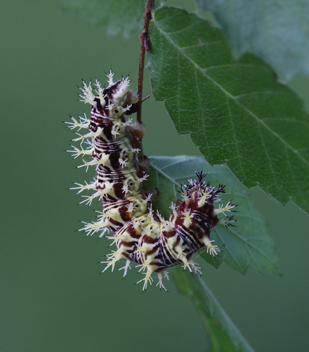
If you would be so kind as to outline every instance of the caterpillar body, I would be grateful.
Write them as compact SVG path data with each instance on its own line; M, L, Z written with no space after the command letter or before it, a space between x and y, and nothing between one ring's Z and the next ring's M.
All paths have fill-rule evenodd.
M81 149L74 146L72 152L74 157L91 155L92 160L84 162L80 167L96 166L96 179L93 183L77 184L72 189L79 191L93 190L93 194L86 197L81 203L91 204L95 197L103 202L103 210L97 222L86 223L83 229L89 235L99 232L102 237L108 229L113 235L107 238L112 240L118 249L108 255L103 272L110 267L113 272L117 260L125 259L126 263L123 268L125 277L131 262L135 262L144 276L139 282L143 282L143 291L153 282L152 273L156 272L158 276L157 286L166 290L162 281L163 275L168 278L167 269L182 263L184 268L199 273L200 269L192 259L192 255L205 246L209 254L215 256L221 251L210 239L211 229L219 223L229 226L235 221L233 216L226 216L236 206L230 202L215 208L219 193L224 193L225 186L221 185L216 189L203 181L205 174L197 172L197 180L188 179L188 184L181 188L182 199L176 204L171 206L172 214L168 220L158 213L152 210L152 203L158 191L146 192L142 186L147 177L149 162L147 156L140 161L138 148L143 137L143 127L130 119L126 121L124 116L129 115L136 111L138 97L129 90L130 81L128 77L114 83L112 71L108 74L109 84L104 90L97 80L94 85L83 82L81 101L91 105L91 118L81 117L79 121L72 117L72 122L68 122L70 129L88 129L88 133L79 136L72 141L80 143ZM85 150L81 144L87 145ZM220 220L218 214L223 216Z

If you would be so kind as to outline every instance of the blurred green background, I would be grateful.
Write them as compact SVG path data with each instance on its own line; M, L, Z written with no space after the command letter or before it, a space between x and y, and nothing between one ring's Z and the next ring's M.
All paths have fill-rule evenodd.
M189 300L176 292L172 282L167 283L169 294L153 288L142 294L140 285L133 285L139 277L134 270L123 280L120 272L99 274L103 267L97 263L109 252L109 241L85 237L84 233L75 231L82 225L77 220L95 220L94 207L76 206L80 199L72 192L66 191L73 181L90 180L92 176L74 168L80 163L64 152L74 135L60 122L82 113L86 107L77 101L78 87L82 79L98 78L105 82L105 73L112 67L118 77L130 73L135 88L137 74L139 43L138 35L128 40L121 37L107 38L104 29L96 30L77 16L62 13L58 1L32 1L12 0L0 2L1 20L1 145L1 223L1 288L0 351L90 351L207 351L207 337L199 315ZM203 277L221 304L256 351L309 351L309 278L309 241L308 237L309 217L292 204L283 206L265 196L259 189L253 189L254 204L269 222L269 232L276 244L283 276L261 275L251 270L244 276L224 264L217 270L203 262ZM187 136L178 136L162 105L151 99L144 104L144 121L147 127L144 146L146 155L175 155L180 154L199 155ZM309 79L299 76L290 83L309 103ZM147 71L144 95L150 94L149 75ZM169 1L168 4L182 4L187 2Z

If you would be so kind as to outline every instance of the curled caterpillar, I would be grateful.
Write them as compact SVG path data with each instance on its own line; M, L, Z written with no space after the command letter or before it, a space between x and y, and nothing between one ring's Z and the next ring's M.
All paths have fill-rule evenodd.
M97 222L86 223L83 229L89 236L101 231L100 238L109 230L112 234L108 239L112 240L118 249L107 256L103 272L110 267L113 272L117 260L125 259L126 263L123 268L125 277L131 262L135 262L144 276L139 282L144 282L143 291L153 282L152 273L156 272L158 276L157 286L166 290L162 281L163 275L168 278L167 269L182 263L184 268L201 274L199 266L190 258L201 248L206 247L209 255L216 256L220 250L210 239L210 231L219 223L229 226L234 220L233 216L227 218L226 213L231 212L235 205L229 202L224 206L215 207L219 193L224 193L225 186L221 185L216 189L203 181L205 174L197 172L197 180L188 179L188 184L181 188L182 199L176 204L171 206L172 214L168 220L152 210L152 202L159 191L146 192L142 186L147 177L149 162L147 157L139 158L139 148L143 135L143 127L130 119L126 121L124 116L136 112L138 98L129 89L130 82L128 78L113 82L113 72L108 74L109 84L104 90L97 80L94 85L83 82L81 101L91 105L91 118L81 117L79 122L74 117L68 124L70 129L88 129L88 133L77 137L73 142L80 142L81 150L74 146L72 152L74 157L91 155L91 161L83 160L83 167L96 166L96 178L93 183L79 184L72 188L80 193L85 190L93 190L93 194L85 197L82 203L90 204L96 198L103 202L103 210ZM217 218L219 214L223 215L222 219ZM85 150L81 144L87 145Z

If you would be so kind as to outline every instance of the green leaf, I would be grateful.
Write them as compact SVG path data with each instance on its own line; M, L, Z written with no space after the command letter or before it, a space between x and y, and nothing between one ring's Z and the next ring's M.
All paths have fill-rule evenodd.
M239 204L236 215L237 221L237 226L227 228L221 225L217 225L211 232L211 237L222 250L218 257L214 258L203 249L200 252L201 257L217 268L223 260L230 266L244 274L249 267L262 273L267 271L279 274L277 263L277 258L273 252L273 245L272 241L266 232L266 227L263 218L252 206L252 201L250 196L244 188L227 168L222 166L216 166L212 167L200 157L186 156L179 156L175 157L151 157L150 176L147 182L147 189L150 190L156 187L160 190L160 194L154 203L154 208L169 218L171 201L176 202L178 192L181 184L186 184L189 178L196 178L195 171L200 171L207 172L206 180L216 187L220 184L226 184L226 192L222 197L222 203L226 203L233 198L233 203Z
M257 55L272 66L279 74L288 79L300 71L309 75L309 37L308 24L309 4L309 0L266 0L262 1L258 0L253 0L249 1L245 0L195 0L198 11L205 11L210 10L222 28L233 50L238 57L248 51Z
M290 200L309 213L309 122L308 115L303 109L303 103L290 89L278 83L271 69L259 59L252 55L247 54L238 61L234 60L220 30L209 25L207 21L180 9L164 7L156 11L150 27L151 52L149 56L153 91L156 100L163 101L180 135L190 133L192 140L210 164L227 164L237 177L248 187L259 185L266 193L271 195L284 204Z
M186 271L182 271L173 272L172 275L173 280L179 292L189 297L199 312L207 331L211 346L211 352L234 352L238 351L249 352L253 352L253 349L246 340L220 305L210 290L202 279L194 277Z
M133 33L142 31L143 21L143 13L145 9L145 0L131 0L127 1L119 0L62 0L62 5L63 9L75 12L90 20L95 26L107 26L107 32L111 35L115 35L122 32L125 37L129 37Z

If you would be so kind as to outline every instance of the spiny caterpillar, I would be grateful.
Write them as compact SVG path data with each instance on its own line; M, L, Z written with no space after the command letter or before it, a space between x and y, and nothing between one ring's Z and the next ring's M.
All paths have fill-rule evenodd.
M120 270L124 270L125 277L131 262L135 262L146 277L137 282L144 282L143 291L153 282L152 273L156 272L158 276L157 286L166 290L162 281L163 275L168 278L167 269L182 262L184 268L201 274L200 269L191 258L201 247L206 247L209 254L215 256L221 251L210 239L211 229L219 223L229 226L234 220L232 216L227 218L226 213L231 211L236 206L229 201L226 206L214 207L214 203L220 200L217 194L225 192L222 184L216 189L202 181L206 175L201 172L196 173L197 180L188 179L188 184L181 188L182 200L171 206L172 213L168 221L160 213L152 211L152 203L158 191L147 192L141 188L148 175L149 160L146 156L140 161L139 148L143 134L143 130L138 123L132 123L131 119L125 121L124 114L129 115L136 111L138 99L129 89L130 81L128 77L114 83L112 71L108 76L109 87L103 89L97 80L94 85L83 82L81 101L91 105L91 118L81 117L79 121L72 117L72 122L68 122L70 129L89 129L87 133L72 140L80 143L81 150L74 146L72 152L74 157L91 155L92 160L83 162L82 167L96 166L96 179L93 183L77 184L72 189L79 191L92 190L93 194L86 197L81 203L91 204L96 197L103 202L103 210L97 222L86 223L83 229L89 236L101 231L101 238L108 230L114 235L107 238L112 240L118 249L107 256L107 260L100 263L107 264L102 272L109 268L113 271L117 260L126 259L126 264ZM219 219L218 214L223 214L223 218ZM84 142L86 148L81 147Z

